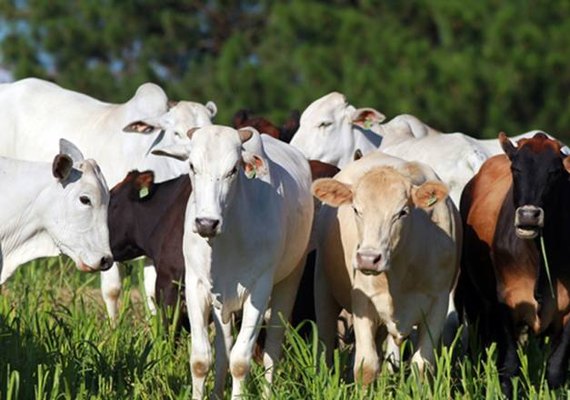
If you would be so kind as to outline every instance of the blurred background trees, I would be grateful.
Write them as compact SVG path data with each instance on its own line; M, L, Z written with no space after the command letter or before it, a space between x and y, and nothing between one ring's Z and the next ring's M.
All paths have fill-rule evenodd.
M561 138L570 139L570 69L565 66L570 47L570 1L513 1L487 0L460 2L448 0L413 0L409 1L339 0L242 1L220 0L185 1L161 0L87 0L72 2L65 0L0 0L0 64L11 71L15 79L38 76L107 101L125 102L142 82L153 81L162 85L170 98L200 101L215 100L220 110L216 122L227 123L238 108L248 108L280 123L292 109L303 110L310 102L333 90L343 92L356 107L373 106L391 118L400 113L412 113L436 128L447 132L460 131L476 136L494 137L501 129L512 135L533 129L543 129Z

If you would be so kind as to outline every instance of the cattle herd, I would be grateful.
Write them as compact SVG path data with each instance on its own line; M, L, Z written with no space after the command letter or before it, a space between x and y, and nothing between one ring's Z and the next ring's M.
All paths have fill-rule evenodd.
M0 116L4 126L0 141L0 181L9 189L0 200L0 285L6 281L19 265L36 258L65 253L81 271L101 271L101 290L111 322L116 319L121 280L116 263L145 256L145 282L150 310L185 304L179 323L191 332L192 398L204 397L205 380L213 363L215 373L214 396L222 396L228 369L232 378L232 399L240 396L257 346L263 346L261 360L269 383L281 354L285 319L315 318L329 364L338 335L337 322L341 311L351 313L355 337L354 379L365 386L375 380L384 359L399 360L401 341L413 335L412 361L421 373L433 367L438 343L454 337L459 323L467 323L484 347L497 342L500 380L505 395L513 396L512 378L520 371L517 346L522 330L551 337L546 376L551 388L564 385L570 352L570 270L563 269L570 240L562 228L570 223L570 213L565 206L570 200L570 158L566 146L542 131L531 131L509 139L503 132L495 140L479 140L463 134L439 132L412 115L399 115L389 121L374 108L353 108L342 94L334 92L313 101L300 116L296 113L280 128L243 110L235 114L233 127L211 124L218 110L213 102L170 101L158 85L143 83L131 99L122 104L110 104L38 79L31 78L0 85ZM211 320L215 327L214 352L208 336ZM263 325L264 344L257 342ZM240 325L235 338L232 334L233 325Z

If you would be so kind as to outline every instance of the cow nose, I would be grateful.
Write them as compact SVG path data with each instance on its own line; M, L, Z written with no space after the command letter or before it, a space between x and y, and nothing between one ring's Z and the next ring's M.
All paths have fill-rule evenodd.
M196 218L195 223L197 231L201 236L206 237L212 237L216 235L218 226L220 221L218 219L204 218Z
M113 264L113 257L109 256L105 256L107 257L103 257L100 262L100 270L105 271L111 268Z
M517 226L540 227L544 226L544 212L542 208L534 206L528 205L519 207L516 211L516 222L515 220Z
M382 257L381 253L377 252L359 251L356 256L357 265L357 269L364 271L378 271L379 266L378 265Z

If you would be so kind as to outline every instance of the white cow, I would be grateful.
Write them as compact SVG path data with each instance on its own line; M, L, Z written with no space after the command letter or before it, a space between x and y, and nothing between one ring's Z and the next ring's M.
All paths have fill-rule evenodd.
M345 96L337 92L333 92L313 102L302 114L299 129L291 141L291 145L297 147L307 158L329 163L341 168L354 159L354 153L358 150L365 155L379 148L388 153L407 160L424 162L431 166L450 188L450 196L458 206L462 189L467 182L478 170L481 165L489 155L486 149L474 139L462 134L442 135L437 131L411 115L401 115L386 123L381 123L385 118L383 114L371 108L356 109L346 101Z
M185 163L156 156L150 153L151 147L161 140L166 144L178 142L180 134L184 134L192 127L209 125L217 110L213 101L204 105L186 101L168 104L167 96L159 86L149 83L142 84L131 99L122 104L106 103L80 93L64 89L53 83L33 78L29 78L12 83L0 84L0 119L2 123L2 134L0 138L0 155L26 160L51 161L56 151L60 136L73 142L89 157L96 159L109 185L113 186L122 180L131 169L153 170L157 182L168 180L188 172L188 168ZM119 269L115 266L103 274L101 281L103 296L110 316L113 321L117 314L117 301L121 287ZM146 282L149 307L154 308L154 282ZM154 266L145 267L145 276L154 276ZM150 134L142 135L126 133L122 130L137 132L143 131Z
M85 160L79 150L72 144L62 139L60 143L61 150L54 158L52 163L24 161L0 157L0 184L4 189L0 202L0 284L4 283L15 271L19 265L39 257L56 256L61 252L71 257L80 271L93 271L110 268L112 261L107 224L107 209L109 201L109 191L97 164L91 159Z
M315 277L318 327L326 347L329 363L331 359L336 330L336 321L341 307L353 313L356 344L354 375L366 384L370 383L379 371L380 361L376 344L376 335L388 333L397 344L410 334L414 326L418 326L418 340L412 360L422 369L426 362L433 363L433 350L438 341L444 325L450 292L458 271L460 251L461 223L458 211L447 197L447 188L429 167L420 163L410 163L377 151L348 165L332 179L328 178L316 180L313 185L313 194L324 203L339 208L323 207L319 215L322 219Z
M193 190L188 202L183 246L186 268L185 283L192 338L191 361L193 398L202 398L205 378L213 360L208 335L208 317L213 305L216 328L216 374L215 393L221 398L229 359L230 370L233 379L232 398L238 398L242 392L242 384L249 371L253 349L266 309L270 310L263 362L266 368L266 378L271 382L274 364L280 356L284 332L279 313L286 319L291 311L304 264L313 216L313 200L310 192L311 174L307 161L296 149L267 135L260 136L252 127L237 131L229 127L209 126L189 132L190 143L154 151L188 161ZM233 348L230 327L231 314L243 310L242 324Z

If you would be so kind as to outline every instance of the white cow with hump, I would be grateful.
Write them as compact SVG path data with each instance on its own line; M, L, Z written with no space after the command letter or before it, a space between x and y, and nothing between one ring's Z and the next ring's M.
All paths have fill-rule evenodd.
M267 135L260 136L253 128L235 129L221 126L209 126L188 132L189 144L158 149L154 152L188 161L193 189L186 211L183 247L186 267L185 286L192 338L191 359L193 398L202 398L205 379L212 362L212 354L208 334L209 315L213 306L216 329L215 393L221 398L228 362L233 380L232 398L238 398L242 392L242 384L250 369L253 349L266 309L270 310L263 360L267 380L271 381L275 363L280 356L284 330L280 319L289 317L295 298L295 294L303 269L313 216L313 201L310 191L311 175L308 163L296 149ZM241 326L233 348L230 323L232 314L242 310L243 314Z
M69 142L62 140L60 144L61 149L51 163L43 162L32 162L0 157L0 185L5 189L0 199L0 284L4 283L15 271L19 265L40 257L56 256L61 252L68 255L75 263L78 269L86 272L109 268L112 262L107 223L107 209L109 201L109 191L96 163L92 160L85 160L79 150Z
M199 103L184 101L169 103L166 95L160 87L151 83L142 84L131 99L122 104L105 103L81 93L65 89L53 83L33 78L29 78L11 83L0 84L0 119L2 123L2 134L0 138L0 155L31 161L51 161L58 148L58 141L60 136L73 142L89 157L96 159L107 181L111 187L118 183L132 170L153 170L157 182L171 179L188 172L186 164L175 160L171 160L151 154L151 149L157 142L172 144L182 140L188 129L198 126L209 125L217 110L214 102L208 102L205 106ZM115 265L111 270L102 274L102 292L110 317L114 320L117 313L117 301L121 286L119 271ZM145 270L145 283L150 309L154 310L154 267L149 264ZM148 135L139 135L125 132L144 132Z
M332 350L336 333L336 321L341 308L353 313L356 348L354 371L355 378L367 384L373 381L379 371L381 348L376 347L377 339L389 334L397 345L411 333L414 326L418 326L418 339L412 359L422 371L426 363L433 365L434 347L438 342L444 326L450 293L458 272L461 241L461 221L457 209L447 197L448 189L437 177L431 168L421 163L409 162L378 152L374 152L348 165L334 177L316 180L313 184L313 192L318 199L335 208L323 206L319 213L322 223L319 227L315 283L315 297L319 332L326 346L328 362L332 361Z

